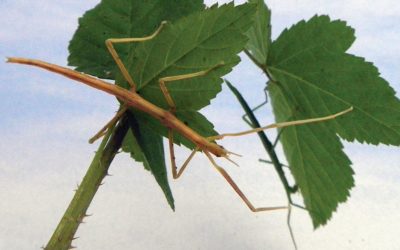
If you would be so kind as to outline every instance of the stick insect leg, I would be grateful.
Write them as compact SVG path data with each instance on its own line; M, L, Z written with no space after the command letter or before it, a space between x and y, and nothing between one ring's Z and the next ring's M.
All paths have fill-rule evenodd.
M293 121L278 123L271 124L264 127L248 130L242 132L234 133L227 133L214 136L207 138L210 140L218 140L228 136L240 136L259 132L267 129L274 128L282 128L290 126L300 125L304 124L320 122L329 120L334 119L340 116L352 111L354 107L350 107L350 108L332 115L327 116L323 117L314 118L301 120Z
M102 129L97 132L89 141L90 144L94 143L95 141L102 137L106 134L108 129L114 125L122 116L126 111L128 108L128 106L127 105L123 105L120 110L116 113L112 119L104 125Z
M207 74L214 69L223 65L223 62L209 69L193 73L186 74L173 76L164 77L159 79L160 87L168 105L170 108L170 112L175 113L176 109L176 106L166 86L166 83L176 81L198 77L203 76ZM195 148L185 162L178 173L175 158L174 149L173 136L173 132L170 128L168 131L169 145L170 157L171 161L172 173L174 179L178 179L185 169L192 158L199 149L198 147Z
M253 112L257 111L259 109L268 103L268 98L267 85L264 89L265 99L265 101L253 108L250 110ZM242 115L242 118L249 126L254 128L254 126L252 122L250 120L247 114L243 114L245 115Z
M225 179L245 203L252 212L270 211L275 210L281 209L285 209L289 208L287 206L271 207L261 207L257 208L252 205L252 204L242 191L240 189L227 172L222 167L218 166L216 162L214 160L211 155L208 151L204 151L204 152L214 167Z
M125 66L120 58L113 45L113 44L124 43L142 42L150 40L157 36L165 25L167 21L163 21L156 31L151 35L149 36L138 38L111 38L107 39L105 43L110 53L117 65L125 79L130 85L132 89L130 90L135 91L136 89L136 85L133 80Z
M171 130L168 131L169 141L169 145L170 157L171 161L172 175L174 179L178 179L182 174L184 170L185 170L189 163L191 161L195 154L199 149L199 147L197 147L193 150L189 156L185 161L181 168L180 168L178 172L177 169L175 158L174 148L173 135L173 131Z
M157 36L165 25L167 21L163 21L158 28L152 35L140 38L110 38L105 41L106 46L113 59L117 65L121 72L124 78L129 84L132 92L136 91L136 85L133 80L117 52L112 44L125 43L142 42L150 40ZM125 112L128 108L127 105L123 105L121 109L117 113L106 125L89 140L90 143L92 143L103 136L110 127L114 125Z
M224 65L224 63L220 63L206 70L201 71L193 73L179 75L173 76L169 76L161 78L159 80L160 87L167 102L170 108L170 111L174 112L176 108L175 104L166 86L166 83L176 81L193 78L202 76L206 75L213 70Z

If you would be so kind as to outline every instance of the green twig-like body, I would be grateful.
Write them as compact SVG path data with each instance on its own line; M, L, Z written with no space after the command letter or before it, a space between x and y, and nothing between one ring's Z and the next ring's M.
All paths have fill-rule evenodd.
M258 134L261 141L270 158L272 163L282 182L284 186L287 196L289 202L292 203L291 197L291 193L294 193L296 190L296 188L290 186L288 181L282 168L282 164L279 160L277 156L275 151L274 146L263 131L259 131ZM240 93L229 81L225 80L225 81L230 89L234 94L238 100L252 124L252 128L259 128L261 127L257 119L249 106L246 101Z

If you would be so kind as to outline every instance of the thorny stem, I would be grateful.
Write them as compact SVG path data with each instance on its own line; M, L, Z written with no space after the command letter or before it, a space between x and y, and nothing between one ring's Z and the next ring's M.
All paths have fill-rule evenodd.
M98 189L102 184L103 179L107 176L111 163L121 146L123 140L129 128L129 124L126 117L123 117L119 123L115 128L109 129L106 135L103 139L85 176L82 182L79 186L73 198L58 225L47 245L44 249L47 250L67 250L72 248L71 242L75 239L75 234L80 224L87 215L87 210Z

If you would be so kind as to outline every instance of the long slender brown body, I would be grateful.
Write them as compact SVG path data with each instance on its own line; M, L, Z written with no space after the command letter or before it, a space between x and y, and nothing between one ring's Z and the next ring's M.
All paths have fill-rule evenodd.
M208 151L219 157L227 155L227 151L218 145L209 141L186 125L177 118L170 112L159 107L151 103L144 99L135 92L132 92L113 84L108 83L104 81L86 74L81 73L64 67L38 60L22 58L8 58L8 62L30 65L42 68L62 75L113 95L119 98L130 106L147 113L157 119L168 127L176 131L191 141L202 150Z

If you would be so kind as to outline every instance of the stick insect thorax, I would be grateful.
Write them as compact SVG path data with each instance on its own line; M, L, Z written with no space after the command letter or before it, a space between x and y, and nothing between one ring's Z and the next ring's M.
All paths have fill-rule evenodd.
M208 140L186 125L170 112L155 105L146 100L136 93L86 74L75 71L68 68L38 60L31 59L10 57L11 58L7 58L7 62L23 64L35 66L55 73L63 75L69 78L80 82L92 87L103 91L115 96L125 102L129 105L137 109L147 113L157 119L168 128L176 131L196 145L201 150L208 151L218 157L228 157L229 152L217 144Z

